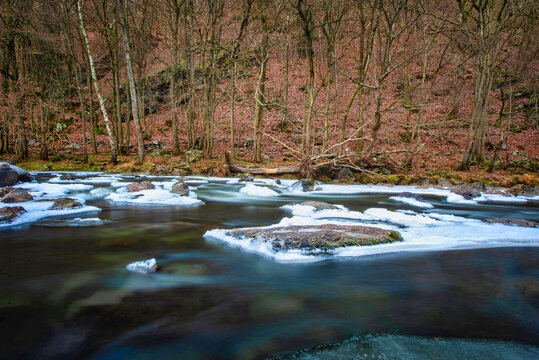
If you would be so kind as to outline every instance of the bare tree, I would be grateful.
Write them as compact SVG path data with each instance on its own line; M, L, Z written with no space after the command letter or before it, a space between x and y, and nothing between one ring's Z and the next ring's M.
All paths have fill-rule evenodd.
M82 6L83 6L83 0L78 0L78 5L79 23L84 40L88 56L91 73L94 86L98 99L103 116L108 135L109 140L111 149L111 160L114 165L117 161L116 147L116 143L112 132L112 128L110 120L105 105L104 99L101 93L99 86L92 53L89 40L84 22Z
M139 112L136 84L131 59L131 52L129 39L128 20L126 15L128 4L128 0L125 0L125 5L122 0L118 0L118 7L120 14L121 23L126 61L127 73L131 102L131 109L135 125L137 140L137 144L138 164L142 164L144 160L144 142L140 120L138 110Z

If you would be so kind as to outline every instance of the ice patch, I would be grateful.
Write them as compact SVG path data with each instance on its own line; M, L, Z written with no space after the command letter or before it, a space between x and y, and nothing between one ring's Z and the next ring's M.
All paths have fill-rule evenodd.
M70 215L101 211L101 209L93 206L84 206L72 209L52 210L48 209L53 205L53 201L42 201L38 202L28 202L22 203L3 204L3 206L18 206L23 205L26 211L26 212L17 217L10 222L0 223L0 228L6 228L26 224L33 223L40 220L51 217Z
M182 196L175 194L163 189L150 189L148 190L144 190L137 192L123 192L119 191L108 195L105 199L116 202L153 205L196 205L203 204L203 201L197 199L195 194L191 192L189 196Z
M368 185L347 185L325 184L315 185L315 187L319 189L314 192L318 194L327 194L344 195L368 193L375 194L399 194L404 192L421 195L433 195L443 197L448 196L451 192L446 189L426 188L422 188L414 186L390 186Z
M411 197L397 196L393 196L388 199L390 199L410 205L415 207L422 208L431 208L435 207L432 204L425 202L419 200Z
M62 184L40 183L22 183L14 186L28 190L34 197L39 198L54 199L65 195L70 194L86 191L93 189L93 186L89 185L81 184Z
M497 194L492 194L482 193L480 197L473 199L481 202L492 202L515 203L525 203L531 200L539 200L539 196L535 196L527 197L507 195Z
M129 271L138 273L145 274L152 272L156 270L157 263L155 258L154 258L146 260L140 261L139 261L128 264L125 268Z
M478 204L476 201L472 200L465 199L463 196L457 194L451 193L447 196L446 201L450 203L461 204L469 204L474 205Z
M239 192L250 196L267 197L276 196L280 195L276 192L266 187L254 185L255 184L248 184L241 188Z
M298 204L291 204L280 207L283 209L291 212L293 216L297 216L315 219L333 218L350 219L368 219L360 212L354 211L350 211L345 207L341 205L334 205L339 209L325 209L317 210L314 206Z

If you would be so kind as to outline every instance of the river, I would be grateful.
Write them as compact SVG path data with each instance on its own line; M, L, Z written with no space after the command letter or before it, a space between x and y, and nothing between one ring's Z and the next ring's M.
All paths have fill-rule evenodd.
M320 184L314 191L305 193L290 181L265 180L249 186L234 179L187 177L191 192L189 201L167 194L176 179L149 177L158 188L137 196L124 192L125 185L145 177L81 173L62 178L60 173L36 173L37 183L19 185L41 200L67 195L86 203L79 212L58 214L39 208L48 202L35 202L18 222L0 229L0 326L3 336L0 358L49 359L420 359L539 359L539 228L484 223L483 218L520 218L539 221L538 199L485 195L470 202L443 189ZM315 255L298 252L280 253L259 244L241 244L223 234L231 228L307 222L346 221L398 229L405 242L347 249ZM341 205L340 211L325 214L287 205L313 199ZM146 275L125 270L128 263L154 257L161 266L160 271Z

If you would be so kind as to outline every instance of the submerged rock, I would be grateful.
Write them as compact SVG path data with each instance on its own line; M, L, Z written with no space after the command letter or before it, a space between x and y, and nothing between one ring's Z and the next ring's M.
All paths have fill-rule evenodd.
M156 187L149 181L141 181L143 182L133 183L129 184L127 187L127 191L130 192L138 192L144 190L153 189Z
M488 223L498 223L510 225L514 225L526 227L531 227L533 228L538 227L539 223L530 220L518 218L491 218L482 220Z
M12 220L22 213L26 212L26 211L23 207L19 206L14 206L12 207L4 207L0 208L0 222L10 221Z
M181 181L180 181L173 186L171 190L172 193L177 194L183 196L188 196L189 194L189 190L188 186L185 182Z
M330 250L336 248L350 246L364 246L390 243L403 240L401 234L397 231L357 225L325 224L327 225L308 225L266 228L253 228L233 230L229 234L237 237L241 237L255 239L265 242L270 242L275 250L301 249L308 250Z
M23 189L15 188L7 193L7 194L0 199L0 202L7 203L13 203L24 202L33 200L33 196Z
M84 205L79 202L71 198L70 198L64 197L66 198L59 198L55 200L53 204L53 205L48 209L53 210L72 209L81 207Z
M159 265L157 263L155 258L154 258L146 260L140 261L139 261L132 263L131 263L126 266L126 270L139 273L146 274L157 271L159 269Z
M298 205L309 206L314 207L316 211L320 210L335 209L340 209L336 206L325 202L317 201L306 201L301 203Z

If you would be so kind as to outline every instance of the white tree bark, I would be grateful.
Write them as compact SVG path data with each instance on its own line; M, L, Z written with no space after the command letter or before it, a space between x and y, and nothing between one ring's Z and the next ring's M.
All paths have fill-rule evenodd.
M86 47L87 52L89 61L92 78L100 106L104 119L105 124L109 140L111 149L111 159L114 164L117 160L116 147L116 143L112 131L111 123L105 106L104 100L101 94L97 79L93 58L87 33L84 22L82 10L82 6L83 0L78 0L79 23Z

